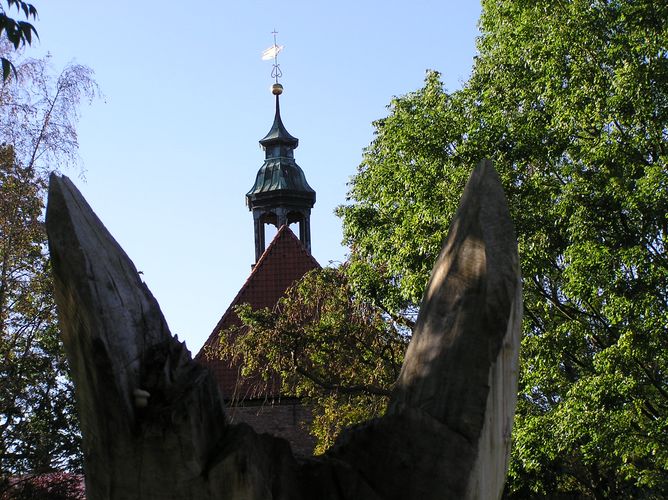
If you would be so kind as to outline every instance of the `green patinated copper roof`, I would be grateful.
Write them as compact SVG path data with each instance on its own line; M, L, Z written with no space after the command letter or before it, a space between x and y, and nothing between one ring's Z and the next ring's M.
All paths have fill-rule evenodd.
M302 170L293 159L283 158L267 158L258 172L255 183L246 196L250 196L256 194L282 190L295 191L293 192L316 193L308 184Z
M259 141L262 146L266 147L275 144L281 143L294 148L298 147L298 139L290 135L282 122L280 114L279 96L276 94L276 109L274 121L270 131Z
M293 151L298 145L298 139L290 135L285 128L281 120L278 96L276 96L276 112L272 128L266 136L259 141L266 152L265 160L258 172L253 186L246 195L250 208L257 197L266 198L273 194L280 195L283 200L287 197L294 196L300 200L299 205L306 204L313 206L315 199L315 192L307 183L304 173L294 160Z

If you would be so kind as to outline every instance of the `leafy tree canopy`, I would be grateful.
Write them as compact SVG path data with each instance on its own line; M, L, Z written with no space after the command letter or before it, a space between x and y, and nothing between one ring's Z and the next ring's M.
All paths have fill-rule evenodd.
M479 56L469 89L477 97L480 120L474 139L496 145L498 164L509 168L509 189L518 225L527 317L523 347L522 398L516 423L511 489L520 497L528 492L548 493L553 490L599 497L662 495L668 491L666 427L668 420L668 336L666 229L668 224L668 178L666 142L668 135L668 5L648 1L576 2L485 2Z
M18 473L33 471L44 472L58 467L77 466L79 459L79 432L73 405L72 387L67 376L67 366L59 339L46 252L46 236L41 219L43 209L42 192L44 185L42 180L34 176L30 169L17 165L11 146L0 149L0 464L3 471Z
M242 305L236 311L245 326L221 334L221 357L242 365L242 375L254 385L255 392L267 395L269 387L279 384L281 394L301 397L314 408L314 422L311 430L318 439L317 452L322 452L333 443L333 439L345 426L382 414L389 395L389 387L398 375L407 341L404 329L386 320L381 311L356 298L356 294L350 285L343 268L311 271L291 288L273 310L265 309L254 311L249 305Z
M423 89L393 101L388 117L376 123L377 134L351 184L350 205L340 208L346 240L353 250L352 260L368 271L363 282L396 284L390 292L416 305L464 179L479 157L492 157L504 180L518 234L525 292L525 335L522 351L521 399L517 415L509 494L520 497L556 492L593 496L629 496L667 491L666 432L668 421L668 339L666 230L668 223L668 182L666 140L668 136L668 7L649 1L590 2L578 1L483 1L479 52L471 79L461 91L447 95L434 72L428 75Z

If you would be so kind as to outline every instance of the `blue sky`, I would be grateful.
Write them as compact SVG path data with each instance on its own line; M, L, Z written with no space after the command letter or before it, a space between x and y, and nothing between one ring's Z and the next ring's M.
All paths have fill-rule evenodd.
M401 2L368 0L328 2L285 0L281 3L255 0L182 2L146 0L141 1L34 0L40 16L35 24L41 41L27 52L34 57L51 52L56 70L71 61L90 66L105 97L83 108L79 127L80 154L85 180L76 169L65 173L75 181L101 219L130 256L159 302L173 333L184 339L193 353L199 349L248 276L254 257L252 218L243 200L264 158L257 141L270 129L275 104L269 90L271 63L261 60L260 53L273 43L271 31L278 30L278 43L286 47L279 57L285 90L281 100L282 117L288 131L301 141L294 155L318 197L311 218L313 254L322 265L343 260L347 250L341 246L341 224L332 211L345 200L346 184L360 163L363 149L373 139L372 121L385 116L391 98L420 88L427 68L441 71L447 90L456 90L469 76L475 51L480 2L455 0Z

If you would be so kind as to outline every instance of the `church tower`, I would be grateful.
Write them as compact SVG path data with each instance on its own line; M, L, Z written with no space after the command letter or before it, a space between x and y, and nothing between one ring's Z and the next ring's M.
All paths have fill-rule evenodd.
M271 91L275 97L275 116L271 129L259 142L265 152L265 160L258 172L254 184L246 196L246 203L253 215L255 242L255 262L247 279L194 359L210 368L217 380L226 405L226 415L230 422L244 422L252 426L258 433L269 433L287 439L295 452L303 456L311 456L315 442L307 430L313 419L310 408L302 404L299 398L281 393L280 379L274 377L263 385L259 379L242 377L240 362L220 356L221 337L228 337L240 328L245 328L235 309L240 305L247 304L254 309L273 308L289 288L309 271L321 268L311 253L310 215L317 193L308 185L303 172L294 159L294 150L298 145L298 139L290 135L282 123L279 98L283 89L277 80L281 73L275 56L281 49L274 40L274 45L264 53L274 60L272 75L276 79ZM279 228L272 241L265 245L265 227L268 223ZM299 224L299 238L288 226L293 223Z
M265 160L258 172L254 184L246 195L246 203L253 215L255 244L255 263L259 260L266 248L265 237L265 225L272 224L279 229L283 226L298 222L299 228L299 239L307 252L311 254L310 213L316 199L316 193L307 183L304 173L294 160L294 150L298 145L298 139L289 134L282 122L279 99L283 89L281 84L275 83L272 88L276 104L274 122L268 133L259 142L265 152Z

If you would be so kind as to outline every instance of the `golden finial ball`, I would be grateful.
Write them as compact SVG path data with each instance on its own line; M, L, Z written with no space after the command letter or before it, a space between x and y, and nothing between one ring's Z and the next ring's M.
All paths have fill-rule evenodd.
M283 87L280 83L276 83L272 85L271 90L272 94L277 96L282 94L283 92Z

